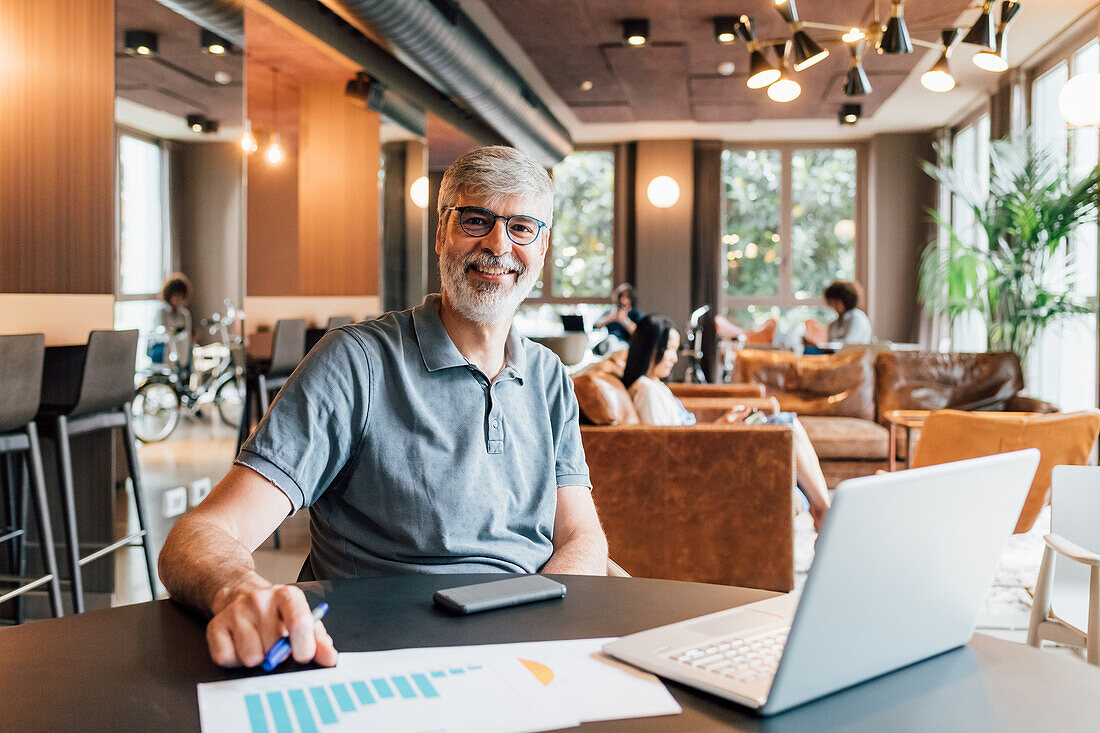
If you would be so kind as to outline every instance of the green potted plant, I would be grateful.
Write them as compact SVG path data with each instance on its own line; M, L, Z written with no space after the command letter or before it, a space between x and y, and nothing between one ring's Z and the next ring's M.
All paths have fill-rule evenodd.
M1096 300L1083 298L1073 293L1073 263L1060 261L1067 252L1067 239L1078 227L1096 223L1099 190L1100 166L1080 176L1070 169L1064 151L1042 144L1031 130L991 143L989 191L979 191L956 165L948 149L936 147L942 165L923 161L923 169L971 211L980 234L957 231L940 211L928 211L947 235L947 243L931 242L921 257L918 296L927 313L954 319L966 313L980 313L987 327L989 349L1014 351L1026 366L1030 350L1043 330L1064 318L1095 312Z

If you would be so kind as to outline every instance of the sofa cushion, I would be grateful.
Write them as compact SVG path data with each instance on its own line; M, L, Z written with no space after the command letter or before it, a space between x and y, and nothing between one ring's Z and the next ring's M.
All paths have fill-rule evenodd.
M874 375L872 354L866 350L855 350L826 355L799 355L789 352L745 349L738 354L737 363L740 381L763 384L769 396L776 396L783 410L796 412L800 415L814 415L874 419Z
M613 357L609 358L585 368L572 376L575 393L583 422L592 425L619 425L640 423L640 419L629 394L618 375L622 374L622 369Z
M882 351L876 359L876 399L880 422L892 411L906 409L930 410L953 409L968 411L1004 411L1008 403L1024 386L1019 359L1013 352L967 353L949 353L906 351Z
M845 459L858 460L888 460L889 429L869 420L846 417L800 416L799 420L803 425L819 458L823 460Z

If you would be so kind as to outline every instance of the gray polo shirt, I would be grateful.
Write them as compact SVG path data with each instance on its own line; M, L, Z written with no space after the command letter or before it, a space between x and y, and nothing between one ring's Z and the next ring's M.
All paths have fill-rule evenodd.
M537 572L551 555L558 486L590 485L578 425L578 408L571 383L559 359L551 351L516 334L514 327L507 338L505 369L492 381L459 353L438 315L439 295L431 295L418 307L328 332L292 375L251 438L244 445L237 461L266 477L289 497L295 510L310 506L311 562L318 579L408 573Z

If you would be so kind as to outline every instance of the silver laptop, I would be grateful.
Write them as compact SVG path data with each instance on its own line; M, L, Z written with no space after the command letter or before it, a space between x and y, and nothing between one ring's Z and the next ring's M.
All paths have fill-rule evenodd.
M839 487L818 543L816 555L800 598L793 593L623 637L602 647L606 653L656 674L758 710L764 715L776 713L965 644L970 638L1005 543L1016 522L1039 461L1039 451L1029 450L844 481Z

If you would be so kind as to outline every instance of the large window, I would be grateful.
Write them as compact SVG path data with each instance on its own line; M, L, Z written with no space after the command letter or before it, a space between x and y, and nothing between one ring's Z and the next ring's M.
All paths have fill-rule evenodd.
M982 114L970 123L956 130L952 138L951 147L955 168L964 184L973 193L972 200L983 197L988 193L990 185L990 141L991 137L990 118L989 114ZM981 352L987 349L987 326L981 313L969 312L958 317L951 325L951 342L953 350ZM984 231L977 221L974 212L966 202L952 194L951 201L951 221L953 230L964 243L971 245L986 246Z
M167 225L165 153L158 141L122 132L118 137L118 264L115 313L115 328L139 328L145 336L154 328L158 303L158 292L171 264ZM144 356L144 348L138 352Z
M1069 239L1049 277L1068 281L1074 293L1091 301L1094 306L1092 315L1063 321L1046 330L1032 353L1027 372L1028 388L1032 393L1059 404L1064 409L1078 409L1097 406L1097 319L1095 313L1097 293L1097 226L1093 224L1079 228ZM1080 128L1070 131L1058 110L1058 95L1068 79L1082 72L1100 72L1100 44L1094 39L1035 78L1031 90L1031 117L1033 129L1043 142L1064 153L1066 162L1077 176L1096 166L1100 160L1100 144L1097 128Z
M607 151L579 151L571 154L553 168L555 195L554 217L548 261L534 295L540 299L577 302L607 299L613 284L614 153Z
M728 149L722 152L723 205L723 259L722 308L736 322L748 328L772 317L780 321L780 331L788 340L795 341L801 321L808 317L831 320L821 298L822 291L834 279L857 280L858 226L857 149L850 147L803 147L795 145L779 145L764 149Z

